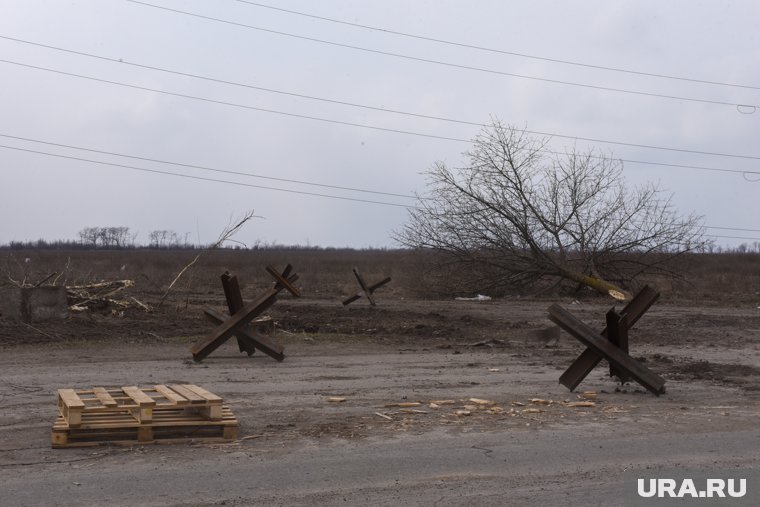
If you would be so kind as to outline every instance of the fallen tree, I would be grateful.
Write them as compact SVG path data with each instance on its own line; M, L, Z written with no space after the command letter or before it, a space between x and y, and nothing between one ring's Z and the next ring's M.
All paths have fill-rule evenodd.
M671 261L678 256L704 247L702 218L695 215L678 216L667 196L653 183L632 189L626 186L622 176L622 161L591 151L581 153L574 151L559 155L547 151L547 140L532 138L525 131L506 126L496 121L478 135L471 150L465 153L468 164L454 169L439 161L428 173L428 193L418 196L417 206L409 211L409 221L394 237L404 246L438 251L442 262L471 274L480 288L523 287L541 282L578 284L619 299L627 299L628 293L624 287L642 274L678 275L677 267Z

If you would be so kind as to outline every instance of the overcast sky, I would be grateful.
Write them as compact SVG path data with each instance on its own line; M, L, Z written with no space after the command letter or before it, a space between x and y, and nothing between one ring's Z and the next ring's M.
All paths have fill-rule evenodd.
M553 149L597 147L621 159L751 172L712 171L627 162L623 173L632 186L653 179L673 195L679 212L704 214L711 235L753 238L746 240L716 238L723 246L760 240L760 141L760 110L735 104L760 105L760 1L636 1L372 0L265 0L266 5L310 15L305 16L233 0L144 0L163 9L125 0L0 0L0 240L73 239L87 226L128 226L144 244L151 230L170 229L192 242L212 243L231 218L252 209L260 216L236 237L242 242L364 247L395 246L389 234L405 223L411 193L425 191L423 172L438 160L457 166L479 127L287 95L294 94L474 123L488 123L491 117L534 131L554 134ZM497 50L485 51L333 22L318 17ZM721 154L712 155L590 142L575 137ZM377 194L264 179L270 177L395 194ZM589 65L721 83L711 84L593 68ZM176 163L173 165L52 145L35 141ZM384 203L380 204L300 194L295 191ZM145 67L211 78L204 80ZM132 167L99 164L50 154Z

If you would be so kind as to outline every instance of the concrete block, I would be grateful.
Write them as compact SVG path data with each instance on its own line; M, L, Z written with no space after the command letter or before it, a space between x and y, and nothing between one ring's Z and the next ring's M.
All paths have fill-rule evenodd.
M13 287L0 289L0 317L12 320L17 320L28 323L66 319L69 315L65 286L45 286L43 287L27 287L23 288Z

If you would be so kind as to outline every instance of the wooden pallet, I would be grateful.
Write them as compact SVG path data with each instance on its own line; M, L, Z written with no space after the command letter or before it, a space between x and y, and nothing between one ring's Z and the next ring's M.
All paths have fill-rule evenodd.
M58 393L59 415L53 427L51 442L53 447L66 447L96 445L104 443L138 444L194 440L211 441L227 441L237 438L237 421L229 407L222 405L223 399L200 387L191 384L156 385L151 388L140 388L132 386L111 389L97 388L86 390L60 389Z

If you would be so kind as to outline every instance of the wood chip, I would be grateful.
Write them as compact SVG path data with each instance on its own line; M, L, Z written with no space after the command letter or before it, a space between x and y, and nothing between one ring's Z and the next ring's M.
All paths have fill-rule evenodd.
M464 410L472 411L476 411L479 407L476 405L464 405Z
M550 405L555 402L551 400L542 399L536 398L532 398L534 399L530 399L530 402L534 404L543 405Z
M516 406L525 406L525 404L521 402L517 401L513 401L512 400L511 405Z
M262 434L257 434L259 435L252 435L246 436L236 440L236 442L240 442L248 440L260 438L266 436Z
M423 410L411 409L402 409L398 411L399 413L410 414L427 414L428 412Z
M404 408L420 406L422 404L419 402L400 402L402 403L398 403L388 404L384 405L385 408L392 408L397 407Z
M375 416L376 415L391 421L393 420L392 417L389 416L385 414L383 414L379 412L375 412Z
M471 398L467 401L469 401L476 404L477 405L491 405L495 404L495 402L490 400L475 398Z
M456 400L432 400L429 402L440 406L443 405L452 405L456 403Z
M440 405L432 402L428 404L429 408L436 409L440 408Z
M576 402L571 402L564 404L568 407L581 408L593 407L597 404L596 403L591 401L580 401Z
M594 391L585 391L579 395L579 398L585 399L592 400L597 398L597 393Z
M470 416L471 414L472 413L468 410L457 410L453 413L458 416Z
M537 408L527 408L523 410L522 409L521 413L529 414L530 413L539 413L544 412L544 410Z
M488 368L488 371L491 372L499 372L501 371L500 368Z
M326 400L329 402L336 403L345 402L346 400L346 398L342 397L330 397Z

